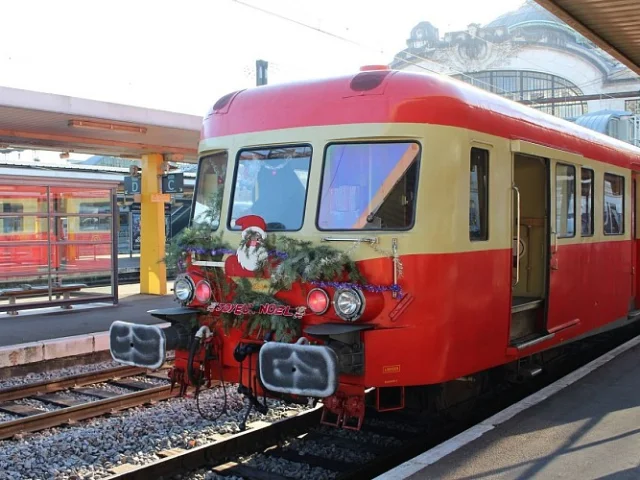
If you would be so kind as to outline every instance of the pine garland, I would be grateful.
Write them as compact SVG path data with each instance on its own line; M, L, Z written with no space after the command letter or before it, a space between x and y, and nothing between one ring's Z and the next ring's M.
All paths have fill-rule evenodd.
M245 335L274 331L277 340L288 342L300 335L300 321L292 317L264 314L259 311L261 304L287 305L274 297L280 290L288 290L297 282L310 284L326 282L341 282L366 287L366 281L354 262L347 254L327 245L315 245L311 242L271 233L267 237L264 246L270 254L259 264L256 279L268 279L269 286L266 292L255 291L250 280L246 278L232 279L226 276L223 269L215 267L199 267L215 291L223 297L219 300L224 302L231 297L233 303L253 305L254 314L247 316L223 312L220 317L224 331L228 333L231 328L239 328L246 321ZM210 225L218 225L222 190L218 190L210 199L203 215L203 221L185 229L169 243L164 261L170 271L184 272L193 259L221 262L226 254L235 254L236 250L223 239L223 233L215 234ZM243 238L240 243L240 248L249 248Z
M272 315L259 312L259 307L264 304L287 305L274 297L278 291L290 289L295 282L309 283L334 280L351 283L366 283L353 261L345 253L325 245L317 246L310 242L279 235L269 234L264 246L270 253L269 257L258 266L258 271L256 279L268 279L270 288L265 292L254 291L248 278L231 279L224 274L223 269L215 267L199 267L214 290L222 294L222 300L232 297L235 304L250 304L254 306L254 313L249 318L231 313L220 313L223 329L228 333L231 328L239 328L246 321L245 335L250 335L261 330L265 332L274 330L277 340L288 342L300 334L300 321L292 317ZM224 241L223 234L214 235L208 226L195 226L187 228L169 244L165 261L168 268L183 272L194 259L214 261L222 261L225 254L235 251L228 242ZM243 239L240 248L248 248Z

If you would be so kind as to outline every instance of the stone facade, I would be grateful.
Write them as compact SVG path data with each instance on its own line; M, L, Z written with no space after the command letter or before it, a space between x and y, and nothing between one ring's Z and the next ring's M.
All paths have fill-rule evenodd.
M580 100L531 105L546 112L571 120L601 110L616 111L622 116L626 110L639 115L640 102L637 94L626 98L613 98L606 96L614 93L640 91L640 77L531 0L527 0L519 9L505 14L486 25L472 24L464 31L448 32L441 37L437 28L427 21L420 22L411 31L406 48L395 56L391 64L391 68L410 71L431 71L453 76L461 80L517 101L546 99L594 94L603 95L600 99L584 101Z

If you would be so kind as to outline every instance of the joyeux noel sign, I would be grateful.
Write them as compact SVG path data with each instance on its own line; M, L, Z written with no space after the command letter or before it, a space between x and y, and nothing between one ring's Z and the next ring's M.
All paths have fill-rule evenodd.
M258 313L263 314L297 318L298 319L302 318L306 313L307 306L292 307L287 305L281 305L273 303L260 304ZM255 309L253 304L239 303L228 303L214 302L208 306L207 310L212 313L230 313L236 315L247 315L256 313Z

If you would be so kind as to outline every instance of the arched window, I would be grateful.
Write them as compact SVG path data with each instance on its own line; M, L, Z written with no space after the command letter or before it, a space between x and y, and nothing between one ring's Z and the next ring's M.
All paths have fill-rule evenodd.
M582 91L571 82L558 76L550 74L528 71L502 70L494 70L452 75L457 79L516 101L527 100L535 100L583 95ZM559 101L531 106L544 112L563 118L573 118L588 113L587 103L583 101Z

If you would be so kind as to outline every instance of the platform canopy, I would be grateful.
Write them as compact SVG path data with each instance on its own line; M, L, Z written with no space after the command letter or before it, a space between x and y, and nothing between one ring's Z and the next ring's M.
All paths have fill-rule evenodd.
M636 73L640 76L640 0L534 0L539 4L588 39Z
M22 149L49 150L87 154L139 158L145 154L173 154L168 158L173 161L192 163L196 161L202 118L197 116L51 94L4 87L0 87L0 150L11 148Z

